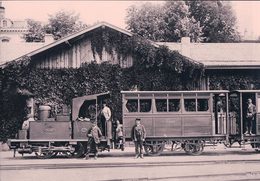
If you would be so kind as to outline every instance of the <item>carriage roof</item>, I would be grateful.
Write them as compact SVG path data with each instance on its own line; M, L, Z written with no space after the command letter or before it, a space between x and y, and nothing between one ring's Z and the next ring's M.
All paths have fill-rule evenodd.
M226 90L200 90L196 91L121 91L122 94L159 94L163 93L168 94L172 94L177 93L175 94L186 93L212 93L216 94L221 93L227 93L230 91Z

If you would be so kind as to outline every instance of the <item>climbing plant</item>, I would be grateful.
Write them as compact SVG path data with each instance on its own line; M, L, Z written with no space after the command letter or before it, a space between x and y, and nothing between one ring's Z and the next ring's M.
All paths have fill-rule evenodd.
M26 114L24 109L26 96L20 95L18 90L27 90L33 94L36 107L45 104L49 105L54 109L58 108L63 104L71 106L71 100L75 97L110 91L111 93L111 106L114 119L121 119L121 90L129 90L136 85L141 90L181 90L194 89L193 84L199 81L199 78L203 75L204 71L203 65L188 59L177 52L169 50L167 47L157 45L136 35L130 36L108 28L101 27L90 33L91 44L93 53L97 54L102 60L102 52L104 48L109 54L118 56L115 58L125 61L128 56L133 56L133 66L126 68L122 68L118 65L114 65L107 63L95 64L97 63L82 64L80 68L54 69L39 69L34 66L29 58L25 57L18 61L9 62L5 67L0 69L1 100L0 101L1 107L0 116L1 120L0 139L13 138L17 132L25 118ZM37 109L35 113L37 117Z

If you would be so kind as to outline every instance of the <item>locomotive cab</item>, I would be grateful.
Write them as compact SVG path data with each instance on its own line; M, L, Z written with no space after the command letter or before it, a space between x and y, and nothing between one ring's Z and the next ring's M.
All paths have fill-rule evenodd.
M102 104L107 100L110 98L110 94L111 93L107 92L105 93L97 94L79 97L73 99L72 102L72 119L73 139L86 139L87 134L90 129L91 129L92 123L92 122L96 122L98 126L101 130L102 134L101 142L99 146L100 150L104 150L109 149L108 145L107 143L111 140L108 140L107 132L103 126L102 127L102 122L100 114L102 109Z

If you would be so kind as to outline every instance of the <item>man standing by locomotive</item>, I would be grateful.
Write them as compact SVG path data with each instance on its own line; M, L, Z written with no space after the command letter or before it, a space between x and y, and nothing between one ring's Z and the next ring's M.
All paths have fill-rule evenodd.
M139 158L137 157L143 158L143 144L145 140L146 136L146 132L145 128L141 123L141 119L137 118L136 118L135 122L136 122L135 126L133 128L132 133L132 137L135 144L135 154L136 154L135 158Z
M246 130L245 134L249 134L252 135L253 133L252 134L253 122L255 118L256 110L256 109L255 105L252 103L252 99L248 99L247 104L248 104L246 116Z
M103 104L103 108L101 112L102 118L103 116L102 123L102 128L107 137L107 144L110 149L111 144L112 134L112 126L111 115L111 111L109 107L107 105L105 101Z

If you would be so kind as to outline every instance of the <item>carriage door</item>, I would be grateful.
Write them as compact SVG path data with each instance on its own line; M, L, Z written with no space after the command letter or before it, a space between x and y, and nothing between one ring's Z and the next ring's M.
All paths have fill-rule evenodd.
M256 134L259 135L260 133L260 93L259 91L257 95L256 106L256 126L257 130Z
M226 95L223 93L219 94L215 94L214 97L213 106L214 110L215 124L215 133L218 134L226 134L227 130L226 129L226 121L227 123L226 114Z
M247 132L246 131L247 125L247 116L248 102L247 104L248 99L251 99L253 104L256 105L256 93L247 92L243 92L242 95L242 111L243 127L243 133ZM256 116L255 116L252 123L252 132L255 133L256 133Z
M229 132L230 135L235 135L240 134L241 125L240 122L240 102L239 93L235 92L233 94L232 92L229 96L229 128L230 129Z

